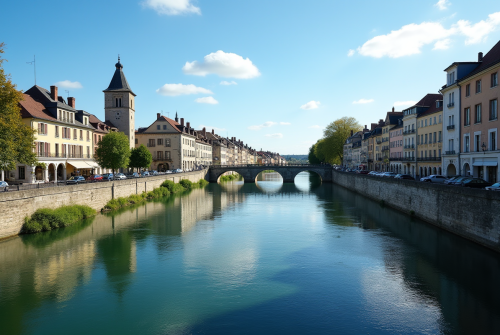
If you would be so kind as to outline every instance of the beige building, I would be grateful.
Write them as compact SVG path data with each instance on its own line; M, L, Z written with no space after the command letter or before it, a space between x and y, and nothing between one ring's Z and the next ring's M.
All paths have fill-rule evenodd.
M184 119L181 118L179 124L177 115L175 121L158 113L157 118L149 127L139 128L135 135L135 147L139 147L141 144L145 145L152 154L153 158L151 169L161 171L177 169L190 170L194 169L196 165L196 133L190 126L189 121L184 126Z
M436 100L428 109L417 116L417 151L418 174L421 177L432 175L442 175L442 165L441 161L442 149L442 138L443 126L442 122L443 108L443 100Z

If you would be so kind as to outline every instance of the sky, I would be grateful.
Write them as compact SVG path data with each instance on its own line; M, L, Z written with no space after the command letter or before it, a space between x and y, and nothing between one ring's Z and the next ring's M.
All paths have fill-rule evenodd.
M109 86L119 54L129 84L136 95L136 129L153 123L158 112L173 119L176 112L194 127L212 129L222 136L236 137L254 148L287 154L307 154L309 147L322 137L325 126L343 116L353 116L364 126L383 118L394 107L399 111L419 100L427 93L437 93L446 80L445 67L456 61L476 61L478 52L487 53L500 39L500 0L460 1L456 0L380 1L339 1L327 0L293 1L176 0L38 1L8 1L2 5L4 14L0 23L0 42L5 42L4 67L20 90L27 90L34 85L34 66L30 63L36 54L36 84L47 89L56 84L61 96L75 96L77 109L82 109L104 120L104 90Z

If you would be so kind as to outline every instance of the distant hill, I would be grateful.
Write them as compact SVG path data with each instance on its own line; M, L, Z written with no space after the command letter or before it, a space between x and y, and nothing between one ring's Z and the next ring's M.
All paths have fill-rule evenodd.
M308 155L281 155L290 163L295 163L304 164L308 163Z

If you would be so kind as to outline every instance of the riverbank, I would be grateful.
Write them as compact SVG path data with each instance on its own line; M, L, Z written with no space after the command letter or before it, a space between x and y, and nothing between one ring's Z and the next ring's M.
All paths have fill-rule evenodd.
M164 181L169 180L175 183L179 183L182 179L186 179L192 182L197 182L201 179L205 179L208 169L197 171L133 179L118 180L107 182L74 185L62 187L44 188L12 192L0 192L0 239L18 235L21 231L25 217L29 217L40 208L57 207L72 205L85 204L99 212L106 205L109 200L152 191L160 186Z
M333 182L348 189L356 192L374 200L384 205L392 207L407 214L412 215L441 228L494 250L500 253L500 218L498 214L500 210L500 192L491 192L473 189L389 178L382 178L343 172L333 171Z

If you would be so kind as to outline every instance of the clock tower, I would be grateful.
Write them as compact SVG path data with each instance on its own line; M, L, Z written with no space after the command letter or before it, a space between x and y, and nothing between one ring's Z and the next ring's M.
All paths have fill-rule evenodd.
M129 85L123 72L123 66L120 62L120 57L115 65L115 71L108 88L103 91L105 96L105 121L110 123L117 127L119 131L125 133L129 139L130 148L135 148L135 95Z

